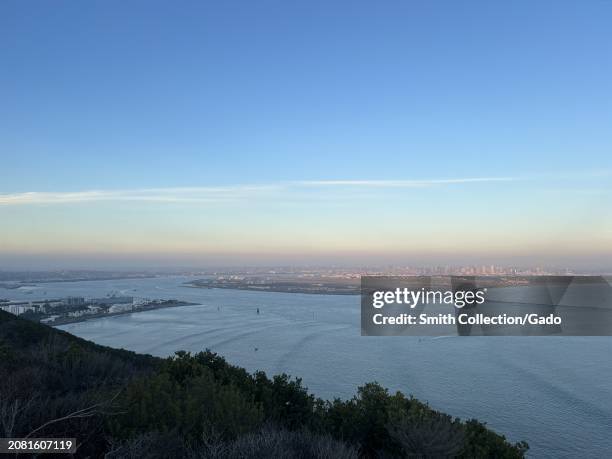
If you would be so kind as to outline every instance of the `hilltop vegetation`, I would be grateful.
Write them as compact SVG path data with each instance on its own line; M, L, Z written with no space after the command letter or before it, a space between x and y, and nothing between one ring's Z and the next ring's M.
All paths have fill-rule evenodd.
M262 372L251 373L229 364L217 354L207 351L194 354L179 351L171 358L161 359L93 344L62 331L24 320L0 311L0 437L77 437L79 445L78 457L139 458L206 458L227 457L234 458L293 457L303 458L406 457L523 457L527 447L526 443L512 444L476 420L464 422L434 410L417 400L398 393L392 394L376 383L364 384L351 400L324 401L311 395L298 379L282 374L271 378Z

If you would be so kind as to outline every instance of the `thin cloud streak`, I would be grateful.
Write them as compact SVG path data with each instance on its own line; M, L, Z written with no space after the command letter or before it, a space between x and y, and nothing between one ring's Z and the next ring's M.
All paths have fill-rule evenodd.
M337 186L360 187L404 188L416 188L427 187L437 185L464 184L469 183L492 182L507 182L521 180L515 177L490 177L488 178L470 178L448 179L414 180L328 180L306 181L292 182L296 184L306 186Z
M278 186L265 185L262 186L199 187L161 188L122 190L92 190L73 192L29 192L6 194L0 194L0 205L54 204L76 203L106 201L133 201L170 203L174 202L197 203L213 203L244 199L265 192L278 191Z
M262 197L277 197L289 191L304 188L393 188L423 188L444 185L464 184L494 182L508 182L520 179L512 177L491 177L483 178L436 179L430 180L321 180L282 182L274 184L260 185L245 185L210 187L180 187L114 190L89 190L73 192L40 192L34 191L28 192L0 194L0 206L30 205L35 204L64 204L109 201L125 201L171 203L216 203L247 200Z

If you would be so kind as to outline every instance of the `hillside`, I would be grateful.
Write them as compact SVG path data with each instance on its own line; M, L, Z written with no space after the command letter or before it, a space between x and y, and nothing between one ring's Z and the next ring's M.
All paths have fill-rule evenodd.
M522 443L513 445L476 420L462 421L431 409L422 402L399 393L391 394L376 383L364 384L351 400L324 401L309 394L299 379L280 374L271 378L261 372L251 374L209 351L192 354L179 351L172 358L162 359L97 345L51 327L24 320L0 310L0 437L77 437L79 446L77 457L139 458L292 457L350 458L355 457L523 457L528 445Z

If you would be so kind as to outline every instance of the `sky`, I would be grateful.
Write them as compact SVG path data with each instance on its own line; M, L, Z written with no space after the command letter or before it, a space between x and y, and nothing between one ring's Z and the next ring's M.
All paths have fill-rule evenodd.
M491 263L577 266L597 269L612 266L612 20L612 1L359 1L257 2L65 1L47 2L6 0L0 3L0 267L195 266L240 264Z

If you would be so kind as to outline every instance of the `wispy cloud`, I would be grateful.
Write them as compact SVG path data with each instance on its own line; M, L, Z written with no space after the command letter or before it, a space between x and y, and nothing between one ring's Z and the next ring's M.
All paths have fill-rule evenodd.
M490 177L486 178L470 178L415 180L323 180L279 182L271 184L255 185L241 185L210 187L180 187L110 190L91 190L64 192L42 192L36 191L0 194L0 205L64 204L109 201L132 201L170 203L218 203L245 200L266 197L277 197L293 190L305 189L352 188L420 188L440 186L489 182L508 182L520 179L512 177Z
M91 190L71 192L28 192L4 194L0 194L0 205L54 204L60 204L105 201L129 201L158 202L213 203L243 199L266 192L276 192L279 186L267 185L261 186L198 187L136 189L112 190Z
M442 185L463 184L485 182L504 182L520 180L518 177L489 177L485 178L469 178L447 179L413 180L323 180L307 181L291 182L296 185L320 187L340 186L351 187L370 187L393 188L411 188L428 187L438 185Z

